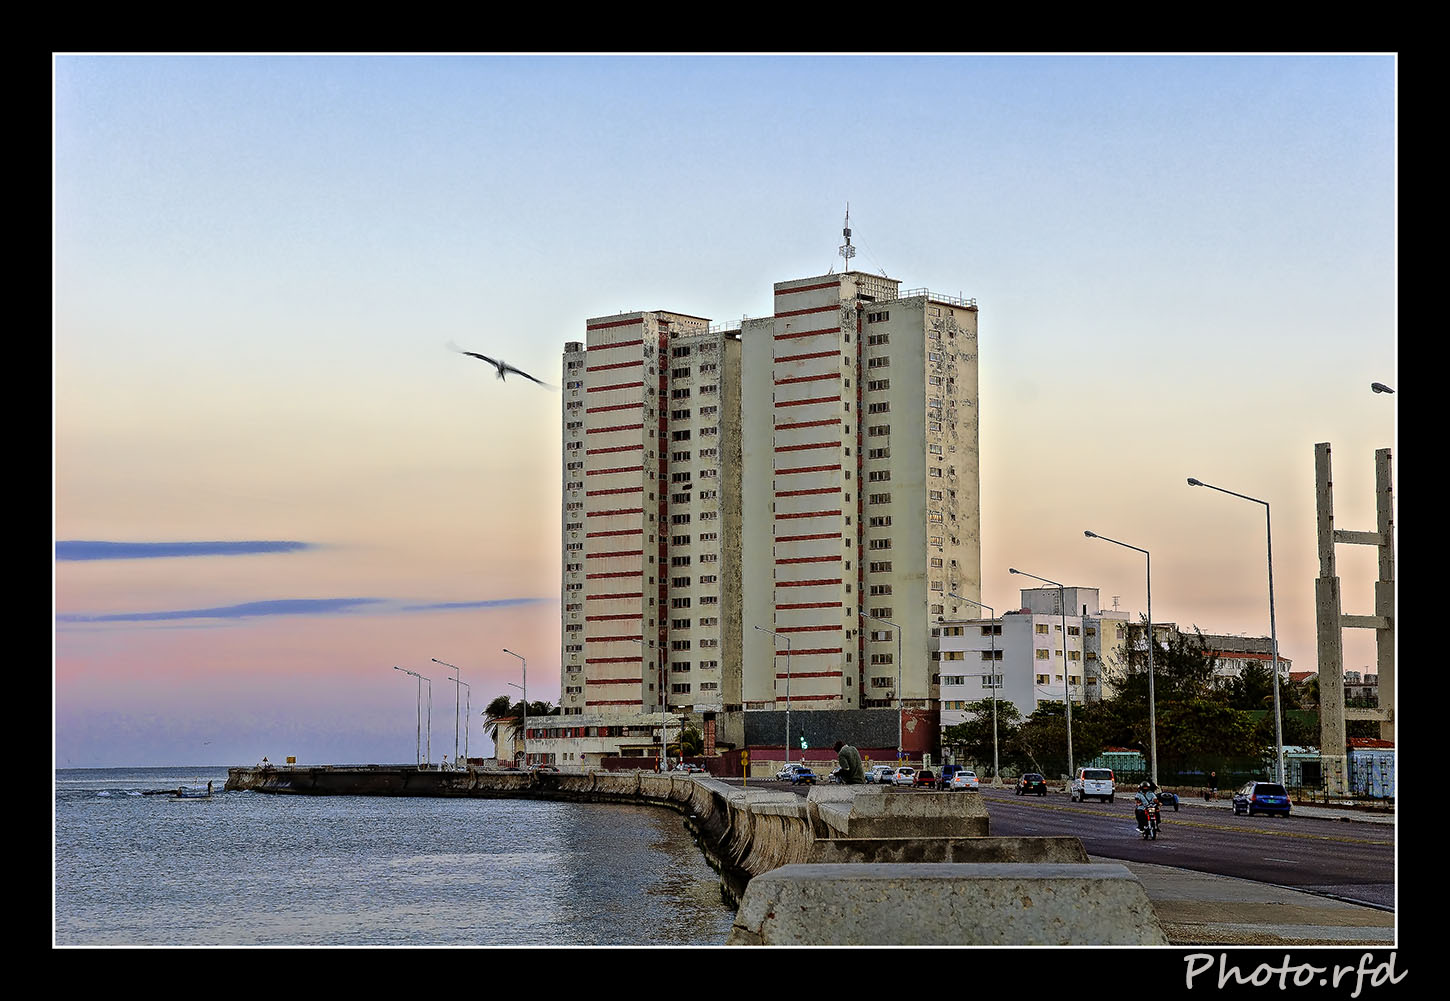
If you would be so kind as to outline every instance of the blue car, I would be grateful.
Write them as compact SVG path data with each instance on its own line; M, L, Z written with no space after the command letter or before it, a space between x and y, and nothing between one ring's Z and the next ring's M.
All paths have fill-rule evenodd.
M1250 781L1233 796L1233 808L1236 815L1246 813L1251 817L1257 813L1278 814L1288 818L1291 812L1291 802L1283 785L1270 782Z

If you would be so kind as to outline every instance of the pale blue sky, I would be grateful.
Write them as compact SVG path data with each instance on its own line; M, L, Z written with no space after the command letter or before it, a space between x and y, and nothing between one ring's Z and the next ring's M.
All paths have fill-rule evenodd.
M305 555L56 564L57 613L98 617L360 596L418 604L558 597L558 396L528 385L498 384L483 365L443 350L451 340L557 382L562 343L581 338L586 316L656 307L727 320L771 311L770 283L839 269L842 215L849 201L858 267L980 303L984 602L1012 608L1019 584L1007 565L1122 597L1125 609L1143 610L1142 568L1081 535L1086 528L1154 550L1154 615L1224 632L1267 633L1262 509L1185 486L1188 475L1274 503L1276 595L1281 652L1313 668L1313 442L1333 442L1341 527L1372 528L1372 449L1393 444L1395 398L1369 394L1370 381L1397 382L1396 60L1386 56L60 57L55 60L54 258L57 539L126 542L301 540ZM156 762L128 758L137 729L99 726L125 710L68 677L116 678L120 700L195 716L219 677L187 666L195 651L152 650L159 627L111 628L109 643L57 631L58 762L173 763L187 742L147 744ZM239 688L259 657L297 677L358 676L314 755L404 759L411 753L411 689L394 698L392 661L464 660L427 647L390 612L368 642L377 659L329 657L328 619L308 642L268 640L264 623L226 627ZM501 607L476 620L458 612L426 642L479 651L531 646L531 694L557 696L558 617ZM1342 548L1348 611L1368 611L1372 557ZM518 666L478 652L476 696L501 694ZM239 755L250 737L216 712L217 746ZM306 705L267 725L307 735ZM179 665L159 683L140 666L168 658ZM1349 668L1371 662L1353 643Z

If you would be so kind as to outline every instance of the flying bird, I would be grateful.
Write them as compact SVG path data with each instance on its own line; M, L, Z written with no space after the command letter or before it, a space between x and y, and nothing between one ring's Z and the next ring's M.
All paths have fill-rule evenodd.
M548 387L550 385L518 368L507 363L478 353L464 350L450 343L449 347L459 353L479 359L493 365L497 371L497 377L504 381L507 373L514 373L541 385Z

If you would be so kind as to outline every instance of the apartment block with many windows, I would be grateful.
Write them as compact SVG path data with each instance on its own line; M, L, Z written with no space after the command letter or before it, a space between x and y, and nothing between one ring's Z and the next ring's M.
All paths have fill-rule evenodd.
M980 586L977 390L977 310L974 302L917 290L901 293L898 280L853 271L776 283L774 314L742 322L742 415L744 600L742 686L745 709L792 709L935 708L937 691L928 652L931 627L951 591L977 598Z
M740 702L738 673L725 668L739 661L740 580L739 576L740 490L739 470L740 342L736 332L711 327L704 318L651 310L586 320L586 340L564 345L563 448L561 704L564 715L609 718L657 711L662 704L681 711L716 711Z

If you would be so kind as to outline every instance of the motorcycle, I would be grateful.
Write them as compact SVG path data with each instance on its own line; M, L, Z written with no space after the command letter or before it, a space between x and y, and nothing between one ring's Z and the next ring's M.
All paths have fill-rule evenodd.
M1144 840L1156 840L1161 822L1160 805L1155 801L1152 805L1146 808L1145 815L1139 829L1141 835Z

